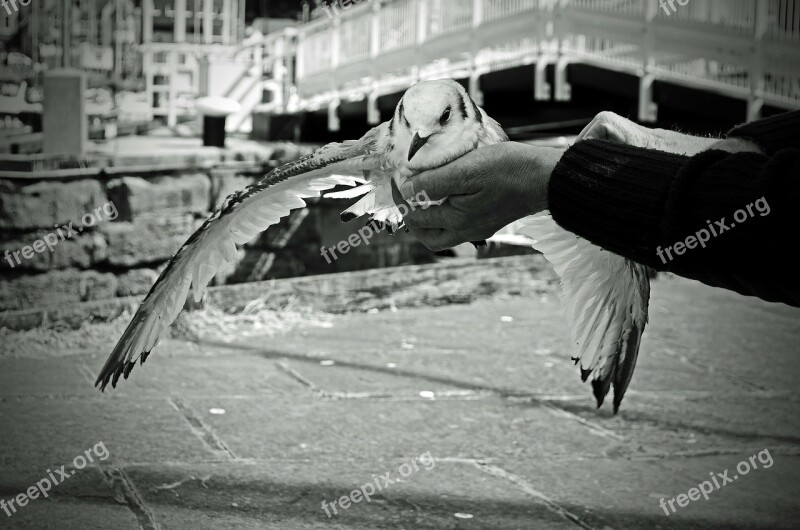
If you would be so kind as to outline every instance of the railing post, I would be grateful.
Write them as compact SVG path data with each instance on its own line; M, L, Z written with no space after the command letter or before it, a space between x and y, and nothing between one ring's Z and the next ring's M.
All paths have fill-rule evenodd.
M418 45L424 43L427 38L428 16L428 0L417 0L418 9L417 10L418 15L417 20L417 36L416 42Z
M152 41L153 33L153 0L142 0L142 40L145 45Z
M228 45L226 44L231 44L231 29L232 27L230 13L231 15L231 0L223 0L222 25L222 43Z
M340 35L340 18L336 16L331 25L331 69L335 69L340 63L340 56L341 50L340 46L341 42Z
M472 28L478 27L482 23L483 17L483 0L472 0Z
M539 45L539 54L535 61L534 76L534 100L549 100L551 97L551 87L546 78L547 67L552 59L551 54L551 46L553 41L553 37L556 2L551 0L547 5L547 19L545 35L541 39Z
M186 0L175 0L174 5L174 15L173 38L175 43L181 43L185 41L186 31Z
M571 101L571 86L567 78L567 68L570 62L569 57L560 54L555 66L555 92L554 99L557 101Z
M764 101L764 71L763 64L765 40L769 26L769 1L754 1L754 27L752 52L748 60L748 69L749 91L747 106L747 122L760 119Z
M380 0L375 0L372 4L371 24L370 41L370 57L374 58L378 56L380 52L380 12L381 4Z
M295 70L295 80L303 79L305 67L304 61L305 53L305 35L301 30L297 35L295 50L296 63Z
M202 0L203 10L203 19L202 24L203 42L210 45L213 41L213 0Z
M653 85L655 81L654 69L655 67L655 61L653 52L654 48L654 41L653 22L657 17L659 6L659 0L647 0L645 8L644 33L642 43L642 56L643 72L639 82L638 120L644 122L655 122L657 119L657 106L653 99Z
M468 82L468 92L470 96L477 105L482 106L484 103L483 93L480 88L480 78L483 72L481 70L474 62L474 56L473 59L473 63Z
M368 96L367 103L367 123L370 125L376 125L380 123L380 113L378 105L378 93L377 89L374 85Z
M168 127L175 127L177 124L177 108L176 104L177 90L177 68L178 64L176 51L169 51L167 54L167 59L169 76L168 83L168 102L167 123Z
M340 130L340 121L338 115L338 109L340 102L337 96L337 98L331 101L328 106L328 131L335 132Z

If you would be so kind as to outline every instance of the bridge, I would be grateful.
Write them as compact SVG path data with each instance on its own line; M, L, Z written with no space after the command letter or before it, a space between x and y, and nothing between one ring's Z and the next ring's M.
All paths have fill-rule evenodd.
M733 123L758 118L764 109L800 109L800 0L373 0L326 9L329 16L271 34L244 46L227 43L202 46L182 42L177 28L175 43L145 43L145 66L148 76L148 96L156 114L168 116L173 124L179 115L191 111L191 102L175 97L186 91L185 99L201 93L241 99L242 112L227 123L230 131L250 132L253 121L318 114L329 131L339 131L344 106L357 106L361 123L377 124L391 105L378 103L380 98L395 96L419 80L447 77L463 80L474 100L483 105L482 83L490 76L507 74L503 82L529 87L532 102L569 102L573 97L573 73L584 67L594 68L590 85L603 84L602 74L626 76L626 86L635 83L630 99L638 101L635 115L641 122L656 122L659 113L653 87L667 85L722 96L742 103L740 111L731 112ZM231 63L203 75L201 63L209 63L208 55L216 57L211 62ZM178 84L181 77L192 80L184 88ZM162 98L154 97L157 90L165 91Z
M380 123L378 97L400 92L419 80L446 77L466 79L470 94L480 104L482 100L480 77L492 72L527 66L534 83L531 98L540 101L570 101L571 95L569 65L582 64L631 75L638 79L638 119L645 122L656 121L658 109L653 99L653 84L659 81L727 96L746 102L746 115L739 120L758 118L766 105L782 108L800 108L800 2L793 0L376 0L338 9L333 14L267 38L267 49L283 49L283 57L271 57L285 74L271 102L259 106L259 111L286 114L327 110L329 131L339 129L338 109L344 102L366 101L368 124Z

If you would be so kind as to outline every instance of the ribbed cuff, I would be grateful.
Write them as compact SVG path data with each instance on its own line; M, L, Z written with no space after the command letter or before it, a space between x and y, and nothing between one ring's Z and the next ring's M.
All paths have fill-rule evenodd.
M792 111L738 126L729 132L727 136L753 140L768 156L783 148L800 148L800 111Z
M549 188L548 204L553 217L560 226L606 249L647 265L664 269L663 265L657 261L654 249L661 243L664 217L673 181L689 157L601 141L587 140L575 144L566 151L552 173Z

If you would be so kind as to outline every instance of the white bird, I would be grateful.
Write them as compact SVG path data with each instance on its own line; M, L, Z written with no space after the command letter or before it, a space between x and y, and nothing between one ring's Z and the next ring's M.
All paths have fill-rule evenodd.
M365 215L396 228L402 224L402 215L392 199L392 180L399 188L410 176L448 163L477 148L508 140L500 125L475 104L461 85L451 80L419 82L407 90L396 107L392 119L373 128L359 140L328 144L310 155L273 170L260 181L231 195L182 246L166 267L138 309L102 369L96 383L103 391L110 381L114 387L121 375L127 378L138 359L142 364L181 310L191 289L195 300L200 300L209 282L219 270L236 259L236 245L246 243L296 208L305 207L305 199L342 184L353 189L326 195L334 198L363 197L341 214L344 220ZM605 251L561 229L546 212L526 219L525 233L537 242L535 246L550 260L561 278L566 305L584 381L590 375L599 407L613 383L615 412L631 378L647 313L649 286L645 268Z

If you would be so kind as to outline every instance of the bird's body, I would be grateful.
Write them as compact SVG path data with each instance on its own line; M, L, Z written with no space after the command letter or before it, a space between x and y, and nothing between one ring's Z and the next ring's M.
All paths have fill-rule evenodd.
M361 200L343 213L343 220L370 214L374 220L396 226L402 223L402 217L392 198L391 181L399 188L408 177L426 170L439 167L477 148L508 140L499 124L487 116L485 112L477 106L462 87L454 81L442 80L417 84L409 89L398 104L391 120L378 126L363 137L374 136L374 151L380 154L379 168L370 172L369 181L361 187L338 194L332 193L328 197L351 198L361 191L366 192ZM412 122L422 125L414 131L407 125ZM449 115L445 126L440 122L445 112ZM415 101L413 106L407 105L406 100Z
M230 196L187 241L170 262L137 311L99 375L97 383L103 390L110 381L114 387L121 375L127 377L138 359L142 364L181 310L191 288L198 301L212 277L226 264L235 260L237 243L243 245L296 208L306 206L303 199L316 196L341 184L352 188L326 195L333 198L362 197L342 214L343 220L368 215L374 220L397 228L402 222L402 214L392 198L392 181L399 187L413 174L445 165L475 149L508 140L501 127L473 102L461 85L450 80L420 82L406 91L390 120L375 127L358 140L326 145L308 156L274 170L257 183ZM546 213L528 219L526 234L532 236L562 278L568 315L573 327L584 379L593 373L593 385L599 406L612 383L615 389L615 411L628 384L646 319L649 284L641 266L602 250L558 227Z

